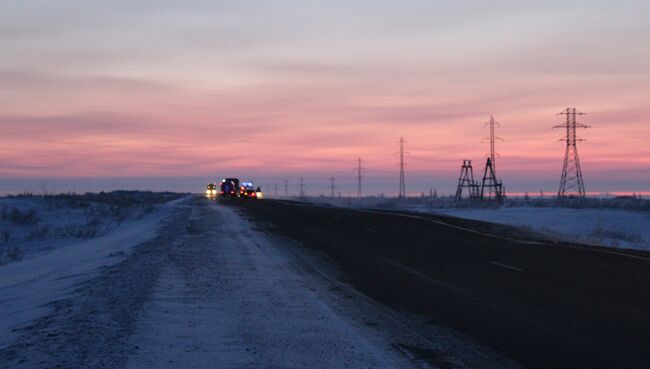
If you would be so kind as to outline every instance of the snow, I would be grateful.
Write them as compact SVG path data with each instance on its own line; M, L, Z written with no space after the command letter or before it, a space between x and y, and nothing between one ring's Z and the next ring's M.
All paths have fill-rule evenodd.
M79 368L385 368L447 367L518 368L515 364L492 349L449 328L434 326L427 318L386 307L355 290L321 254L271 233L232 208L196 197L165 204L146 217L128 220L99 237L85 240L70 239L46 251L32 253L24 259L0 266L0 368L35 369L58 367ZM420 349L436 353L436 365L417 357Z
M103 236L81 240L75 238L61 239L49 244L44 251L32 253L22 260L0 266L0 314L3 318L0 322L0 348L5 346L15 338L15 332L32 321L47 314L51 309L51 303L70 296L75 286L96 276L103 267L116 264L125 258L132 248L156 235L160 220L170 212L173 204L166 204L150 215L139 219L126 221ZM54 214L43 221L52 223L61 220L61 216ZM61 210L61 215L66 215L70 210ZM26 206L23 200L19 205Z
M351 326L315 294L309 280L297 273L290 258L280 252L264 233L250 229L250 223L226 207L221 206L212 208L217 213L209 217L219 224L219 229L187 241L177 252L176 263L162 273L152 299L146 306L136 334L132 339L133 345L139 348L126 368L256 368L260 367L285 368L293 367L332 368L340 367L371 368L406 367L401 357L393 350L370 343L357 328ZM205 242L209 243L209 248L204 248Z
M411 327L405 313L397 313L368 299L348 285L335 280L337 272L313 253L283 238L276 238L270 233L257 229L253 223L232 208L217 205L203 208L194 208L189 227L194 231L171 247L172 263L163 270L150 300L145 304L129 346L137 348L128 361L127 368L363 368L414 368L423 366L404 347L435 347L447 363L460 367L482 367L505 368L516 366L484 346L463 338L456 332L426 324L424 329Z
M485 209L436 209L435 213L450 215L462 218L485 221L529 228L538 231L544 232L550 235L568 238L583 242L608 246L644 250L650 250L650 213L615 209L577 209L554 207L506 207L508 208Z

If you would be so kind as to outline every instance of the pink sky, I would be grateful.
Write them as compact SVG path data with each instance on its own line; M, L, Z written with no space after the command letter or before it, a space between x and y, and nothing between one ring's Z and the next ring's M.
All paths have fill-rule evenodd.
M86 4L83 0L34 5L18 3L0 5L4 17L0 31L0 177L77 177L218 176L240 172L263 174L268 177L304 176L325 177L350 171L356 157L363 157L370 177L395 171L397 139L406 137L410 178L422 180L437 174L454 178L464 157L481 163L489 147L480 140L488 133L483 124L492 113L501 124L497 134L506 140L497 146L499 171L505 182L521 183L544 178L552 183L559 177L563 152L562 131L550 129L563 119L554 115L571 105L588 114L581 121L593 127L579 133L588 140L579 146L588 189L590 179L598 183L598 192L621 189L647 190L650 186L650 104L650 27L643 17L650 13L648 2L550 2L542 6L507 2L473 3L413 1L399 6L391 2L279 2L271 6L263 2L244 2L238 5L141 1Z

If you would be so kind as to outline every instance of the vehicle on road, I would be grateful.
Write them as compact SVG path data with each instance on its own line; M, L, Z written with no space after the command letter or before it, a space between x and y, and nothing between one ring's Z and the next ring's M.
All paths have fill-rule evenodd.
M226 178L221 181L220 188L220 195L223 197L237 197L240 195L239 178Z
M242 182L242 184L240 188L240 197L245 198L257 198L257 192L252 182Z
M206 187L206 196L210 197L218 195L217 194L217 188L216 183L208 183Z

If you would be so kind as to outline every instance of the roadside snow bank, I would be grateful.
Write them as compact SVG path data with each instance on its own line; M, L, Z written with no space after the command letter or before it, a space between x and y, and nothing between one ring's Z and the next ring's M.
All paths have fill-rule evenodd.
M579 209L557 208L519 207L484 209L436 209L436 213L458 217L523 227L552 234L572 237L580 241L614 247L644 250L650 250L650 213L611 209Z

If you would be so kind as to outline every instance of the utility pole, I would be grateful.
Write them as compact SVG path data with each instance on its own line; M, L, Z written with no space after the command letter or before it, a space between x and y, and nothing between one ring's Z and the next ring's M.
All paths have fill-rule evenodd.
M577 149L577 141L585 141L579 138L576 132L577 128L589 128L590 126L585 125L576 121L576 116L586 115L584 113L576 111L576 108L568 108L557 115L565 115L566 119L565 123L552 127L555 128L566 128L566 137L558 141L566 141L566 146L562 172L560 184L557 197L559 202L567 197L576 197L582 199L586 198L586 193L579 159Z
M400 159L400 165L399 163L400 169L399 189L399 193L398 197L401 198L405 198L406 196L405 185L405 171L404 166L405 168L404 155L405 155L404 148L404 141L403 137L400 137L399 143L400 145L400 149L399 153Z
M330 197L333 198L335 197L335 179L336 178L332 177L331 178L330 191L331 189Z
M357 160L357 168L355 168L356 173L357 187L357 197L360 198L362 197L362 171L366 169L362 167L362 159L359 157Z
M276 181L274 184L274 195L277 199L278 195L278 185Z
M288 180L285 179L284 183L285 191L285 197L288 197L289 195L289 189Z

